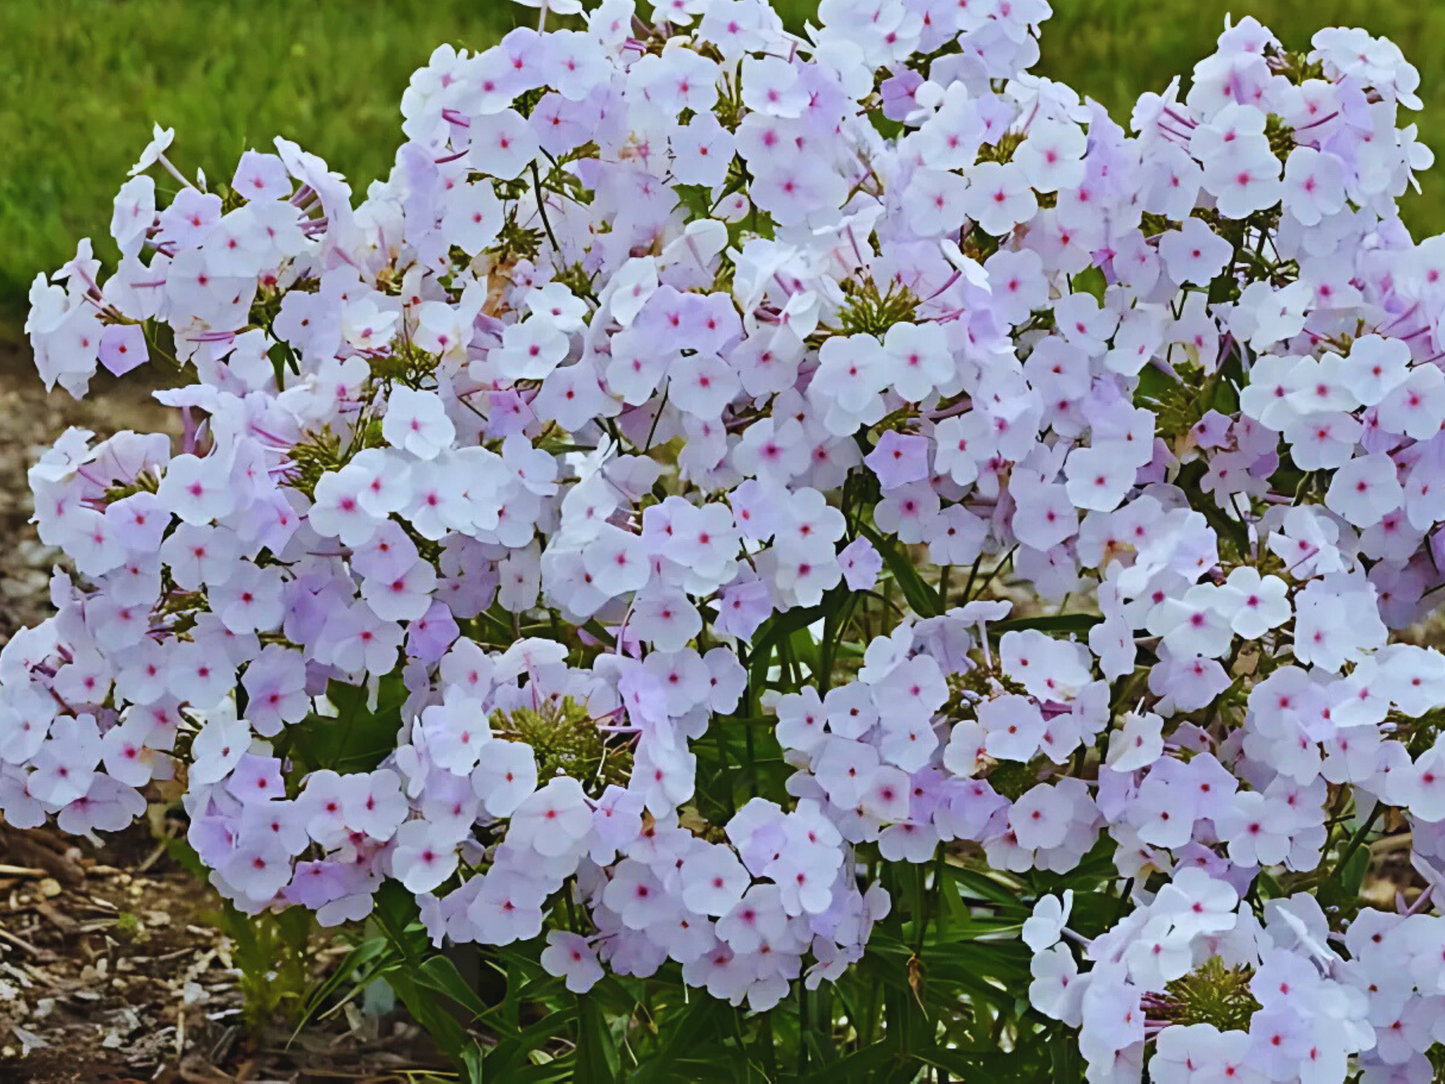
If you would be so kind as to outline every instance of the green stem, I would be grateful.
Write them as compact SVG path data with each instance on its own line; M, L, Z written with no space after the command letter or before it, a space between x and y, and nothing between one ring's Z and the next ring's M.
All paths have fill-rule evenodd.
M748 727L745 731L745 745L748 767L750 790L750 796L758 796L758 779L755 756L754 728Z
M1333 876L1338 877L1354 854L1363 844L1366 836L1372 828L1384 809L1383 803L1377 802L1374 808L1365 820L1350 838L1336 865Z
M766 1081L776 1079L777 1075L775 1049L775 1039L773 1031L771 1013L762 1013L758 1044L761 1048L764 1074Z
M727 795L727 806L734 815L737 809L734 772L732 760L728 753L727 742L724 733L718 733L717 740L720 774L723 778L725 790Z
M846 633L859 597L857 593L850 593L838 614L830 613L825 617L824 640L819 649L819 673L816 678L819 696L825 696L831 687L832 675L837 649Z
M798 983L799 1048L798 1053L798 1071L800 1075L807 1070L809 1061L808 1040L810 1029L810 1023L808 1015L807 990L805 983L801 979Z
M929 917L930 910L926 882L926 867L920 864L913 867L916 884L915 891L920 913L915 917L918 925L915 940L914 954L921 956Z
M1005 565L1009 563L1018 547L1014 545L986 576L978 588L978 593L980 596L992 581L1003 569Z
M981 554L975 561L969 573L963 593L963 601L966 603L971 600L973 587L983 559L983 555Z
M535 187L537 202L540 216L543 222L546 233L556 253L560 258L561 248L553 231L545 209L545 202L544 193L537 165L534 160L530 167Z

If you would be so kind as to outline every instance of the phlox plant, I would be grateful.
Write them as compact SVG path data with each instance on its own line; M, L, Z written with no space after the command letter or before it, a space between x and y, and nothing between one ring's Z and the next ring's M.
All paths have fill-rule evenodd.
M1391 42L1332 28L1294 52L1250 17L1229 25L1188 81L1142 96L1124 125L1068 87L1033 74L1045 1L824 0L801 36L760 0L546 0L539 22L474 55L441 46L407 88L395 167L362 194L291 141L245 152L228 183L187 176L159 126L114 202L119 265L105 273L87 241L57 274L35 278L28 328L40 376L80 397L96 372L173 364L181 377L156 397L179 413L182 436L67 431L30 471L40 537L70 558L50 583L56 614L0 651L0 808L11 825L114 831L142 812L152 779L183 784L189 843L219 894L247 915L296 908L353 931L358 948L323 992L382 977L475 1080L738 1079L1422 1082L1433 1080L1445 1036L1445 922L1433 906L1445 865L1445 657L1423 643L1441 596L1445 507L1445 239L1413 240L1395 205L1432 159L1400 112L1418 108L1416 72ZM1382 911L1360 900L1375 837L1405 832L1423 890ZM463 981L458 953L481 959L483 982Z

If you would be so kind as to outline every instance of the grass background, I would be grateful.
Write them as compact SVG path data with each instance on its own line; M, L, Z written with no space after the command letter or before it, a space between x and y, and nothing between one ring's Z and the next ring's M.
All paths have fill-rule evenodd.
M0 325L23 317L26 290L37 271L51 271L72 254L78 237L90 235L105 256L112 196L149 135L153 119L178 130L172 157L185 169L228 180L240 151L283 134L319 154L351 179L356 192L388 169L400 136L399 99L411 73L441 41L474 48L487 46L517 20L531 22L536 12L503 0L0 0ZM1122 123L1140 91L1162 89L1174 73L1186 74L1212 47L1227 12L1258 17L1292 48L1307 48L1312 31L1324 25L1358 25L1395 39L1422 74L1421 137L1445 159L1445 0L1054 0L1055 15L1044 27L1040 71L1102 101ZM1419 236L1445 230L1445 184L1437 180L1405 202L1405 219ZM795 28L816 8L811 0L774 0Z

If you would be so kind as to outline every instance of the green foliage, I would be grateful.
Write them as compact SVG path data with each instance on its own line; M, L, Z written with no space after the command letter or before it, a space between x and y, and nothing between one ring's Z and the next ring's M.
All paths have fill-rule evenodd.
M925 618L938 616L945 611L938 590L925 582L904 549L890 539L867 527L862 527L861 532L880 553L887 569L897 583L909 605L918 616Z
M324 473L340 470L342 464L342 448L340 440L331 430L329 426L309 432L290 449L291 468L287 476L287 483L310 498L314 499L315 488ZM283 351L289 355L289 347L279 343L272 348L272 352ZM282 370L278 362L278 373Z
M1024 133L1016 131L1007 131L994 143L986 144L980 147L977 156L978 161L985 162L1007 163L1012 160L1014 153L1026 138Z
M998 764L987 776L988 781L995 791L1012 802L1016 800L1038 783L1040 776L1039 766L1013 761L1005 761Z
M886 291L881 291L876 283L869 279L861 286L851 290L838 315L838 327L843 334L868 334L881 339L894 324L912 321L921 301L908 287L890 281Z
M1102 304L1107 285L1103 272L1099 267L1091 266L1071 277L1071 284L1074 291L1089 294Z
M546 700L535 708L518 707L509 712L496 709L488 719L493 737L523 742L532 748L537 762L538 778L546 780L559 773L568 775L580 781L588 791L599 795L609 782L625 786L632 769L632 752L624 747L610 747L586 707L568 695L559 705Z
M997 638L1010 631L1035 630L1055 634L1086 636L1091 628L1103 620L1102 615L1072 613L1067 614L1003 620L989 623L986 627L991 638Z
M396 747L397 733L402 724L400 708L408 695L400 677L394 674L380 680L374 702L368 697L368 688L334 681L329 684L327 697L338 713L334 717L312 714L300 723L285 730L282 737L293 763L293 771L298 778L307 772L324 768L343 773L371 771Z
M580 998L537 966L535 944L474 949L497 979L491 996L466 981L449 956L431 950L412 896L393 881L382 887L367 932L341 966L305 1000L300 1020L309 1020L335 997L353 998L370 983L382 978L469 1080L654 1084L682 1080L760 1084L764 1081L851 1082L936 1080L940 1072L967 1080L1027 1081L1083 1079L1073 1035L1027 1009L1030 952L1016 937L1036 891L1052 890L1047 873L1020 878L942 857L934 866L881 870L896 901L893 912L874 932L867 957L834 986L804 992L766 1013L751 1013L682 986L675 963L645 981L612 974ZM1085 893L1112 877L1112 865L1087 858L1069 882ZM1093 931L1109 921L1081 896L1076 926ZM1100 907L1114 903L1100 894Z
M1173 378L1158 368L1149 365L1142 370L1134 398L1135 405L1146 407L1155 415L1156 432L1166 440L1176 441L1187 433L1213 405L1213 392L1218 383L1205 380L1202 370L1185 362L1177 362L1174 367L1179 379Z
M145 926L139 916L132 912L126 911L118 914L112 934L117 940L124 942L130 942L138 940L145 932Z
M1426 1051L1426 1055L1434 1071L1432 1078L1432 1082L1445 1082L1445 1043L1436 1042L1430 1049Z
M252 917L244 914L224 900L222 910L213 918L213 924L232 941L232 959L240 973L244 1021L252 1034L278 1019L294 1024L301 1019L310 980L310 939L314 924L314 914L305 908L294 907L278 912L264 911Z
M1250 991L1249 984L1255 972L1246 966L1227 967L1219 956L1214 956L1186 976L1168 983L1162 1005L1154 1010L1162 1018L1181 1025L1211 1024L1221 1031L1247 1030L1252 1015L1262 1007Z

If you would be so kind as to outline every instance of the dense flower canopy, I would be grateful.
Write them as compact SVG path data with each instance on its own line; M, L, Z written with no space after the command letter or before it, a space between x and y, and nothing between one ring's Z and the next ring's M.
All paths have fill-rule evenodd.
M1432 159L1399 112L1418 108L1416 73L1393 44L1358 30L1326 29L1295 54L1252 18L1228 26L1188 84L1141 97L1125 127L1069 88L1033 74L1045 1L823 0L804 36L788 32L764 0L549 2L540 31L519 28L480 54L439 47L402 97L404 141L389 176L357 196L323 161L284 139L243 155L229 184L184 176L160 127L114 202L119 266L105 273L87 241L56 275L36 278L28 327L41 377L80 397L95 373L177 362L188 379L157 397L182 415L184 436L66 432L30 472L40 536L72 562L51 581L56 615L0 651L0 808L11 825L114 831L143 811L149 781L183 781L190 841L220 892L244 911L303 905L329 925L366 917L389 879L414 895L435 943L545 941L541 963L580 992L610 971L643 977L674 961L687 985L759 1010L844 973L894 903L879 871L973 854L997 871L1071 873L1090 855L1110 864L1129 901L1097 937L1069 929L1073 894L1042 895L1026 924L1036 1011L1075 1028L1093 1080L1288 1080L1429 1081L1431 1045L1445 1040L1445 922L1420 901L1387 914L1321 892L1324 868L1351 870L1381 815L1409 821L1415 866L1433 888L1445 874L1445 657L1409 633L1436 609L1445 505L1445 240L1413 241L1395 203Z

